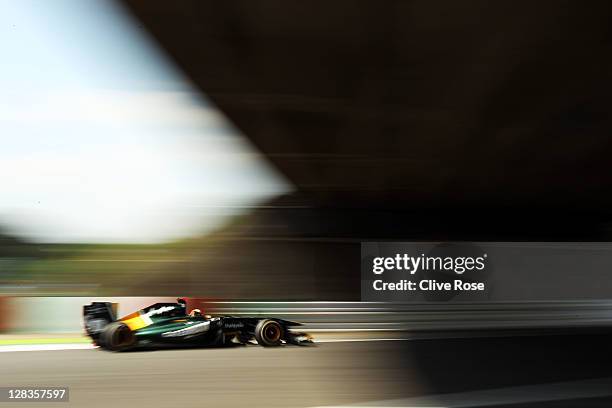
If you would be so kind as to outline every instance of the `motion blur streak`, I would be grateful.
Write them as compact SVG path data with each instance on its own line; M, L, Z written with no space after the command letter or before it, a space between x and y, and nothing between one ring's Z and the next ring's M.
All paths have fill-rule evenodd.
M262 158L251 145L229 122L156 48L144 30L114 1L61 0L52 2L32 0L16 1L0 1L0 54L3 60L0 75L0 184L3 190L0 205L0 225L16 236L40 242L92 242L151 243L165 242L208 233L263 201L290 190L289 185Z

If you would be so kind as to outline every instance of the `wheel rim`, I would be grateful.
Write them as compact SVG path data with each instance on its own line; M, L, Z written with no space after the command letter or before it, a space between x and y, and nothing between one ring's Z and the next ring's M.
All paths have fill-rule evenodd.
M269 323L264 327L263 331L264 337L267 341L272 342L276 342L280 340L281 334L281 330L277 323Z

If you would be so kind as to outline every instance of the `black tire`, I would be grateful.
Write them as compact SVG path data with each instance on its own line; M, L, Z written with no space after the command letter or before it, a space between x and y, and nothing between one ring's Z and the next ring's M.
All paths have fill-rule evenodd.
M255 337L257 341L261 346L268 347L272 347L281 345L281 341L284 336L284 331L282 326L277 321L269 319L265 319L258 322L255 329Z
M102 348L112 351L122 351L133 347L136 341L135 336L131 329L123 322L113 322L106 326L101 334L99 343Z

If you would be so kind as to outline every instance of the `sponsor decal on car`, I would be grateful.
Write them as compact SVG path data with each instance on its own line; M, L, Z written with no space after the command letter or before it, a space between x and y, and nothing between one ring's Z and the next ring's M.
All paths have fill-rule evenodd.
M209 330L210 322L206 321L196 324L192 325L188 327L168 332L162 334L162 337L178 337L190 335L197 334L205 332Z

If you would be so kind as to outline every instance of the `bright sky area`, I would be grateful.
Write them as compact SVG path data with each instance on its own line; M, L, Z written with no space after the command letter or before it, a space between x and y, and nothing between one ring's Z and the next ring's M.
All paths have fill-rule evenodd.
M290 186L211 103L178 71L136 22L117 4L111 1L55 0L0 0L0 90L0 228L33 241L46 242L112 242L141 243L164 242L209 232L247 208L290 190Z

